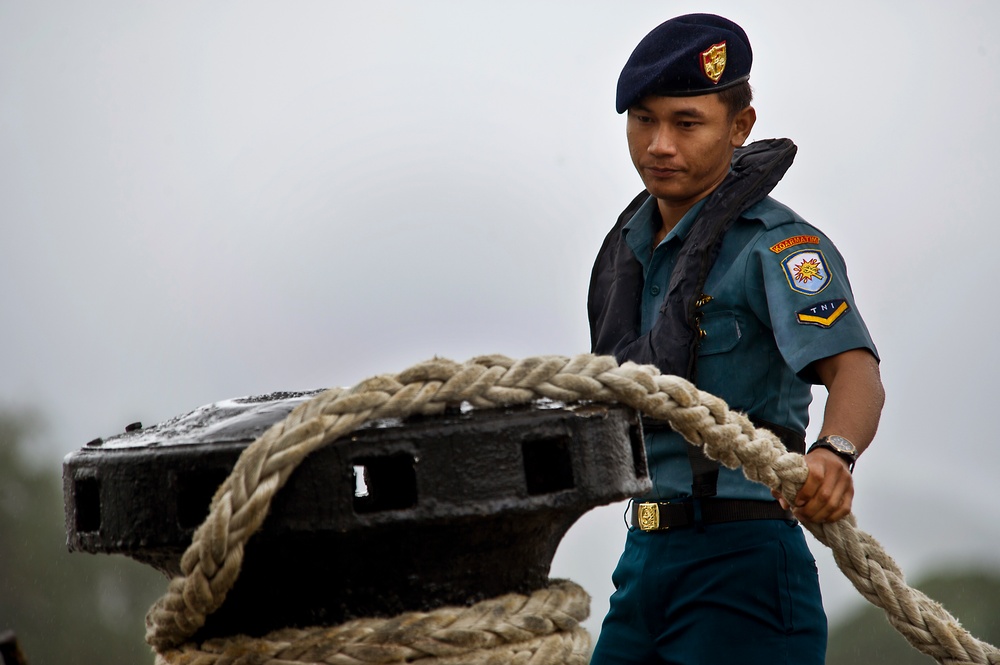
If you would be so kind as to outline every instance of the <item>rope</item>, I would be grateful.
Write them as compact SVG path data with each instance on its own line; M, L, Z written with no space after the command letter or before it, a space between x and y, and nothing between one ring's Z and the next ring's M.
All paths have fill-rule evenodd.
M336 626L277 630L260 639L243 636L210 640L199 646L188 644L160 655L157 664L209 665L235 663L242 665L321 663L336 665L367 665L373 663L410 663L416 661L421 665L476 664L500 665L510 663L529 665L571 664L586 665L590 642L589 636L579 623L588 616L590 599L582 588L570 581L555 581L548 588L536 591L530 595L510 594L461 608L447 607L428 612L409 612L390 619L359 619Z
M239 573L245 543L264 521L270 502L297 465L314 450L346 434L371 419L439 413L464 401L477 408L493 408L526 403L541 396L565 402L583 401L620 402L656 419L666 420L692 444L703 446L708 456L731 468L742 467L746 477L777 490L791 503L809 473L802 456L787 451L772 432L755 429L746 416L729 410L724 401L675 376L662 375L654 366L629 363L619 366L613 357L586 355L571 357L545 356L514 360L501 356L482 356L462 364L435 358L393 375L379 375L348 389L331 389L299 407L246 448L229 476L214 496L208 517L196 532L181 561L182 576L174 578L146 616L147 642L159 652L163 662L208 665L218 659L191 645L176 649L202 626L207 616L221 606ZM1000 650L971 636L942 606L906 584L901 570L872 536L858 529L854 515L833 523L804 525L831 550L839 567L867 601L883 609L892 625L917 649L945 665L1000 664ZM328 660L291 660L264 644L283 643L299 631L280 631L228 653L219 663L292 665L296 663L407 663L433 652L409 652L404 644L386 661L388 644L382 642L375 659L364 660L366 623L351 622L345 633L335 632L334 643L356 634L362 638L360 647L342 648L353 660L343 660L338 652ZM527 663L542 665L581 661L541 646L532 652L520 642L516 659L508 652L499 660L473 660L470 656L432 655L428 663L468 662ZM559 642L579 642L575 628L567 635L556 633ZM316 629L305 638L312 641L317 634L341 629ZM426 615L406 614L418 625ZM469 645L482 638L469 636ZM218 640L201 646L214 648Z

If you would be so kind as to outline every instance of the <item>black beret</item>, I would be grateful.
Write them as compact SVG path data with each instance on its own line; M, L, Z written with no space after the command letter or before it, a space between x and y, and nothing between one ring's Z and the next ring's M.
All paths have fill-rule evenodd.
M668 20L651 31L636 47L624 67L618 80L616 107L621 114L646 95L677 96L692 96L717 92L746 81L749 77L752 61L752 52L747 35L739 25L725 18L710 14L690 14Z

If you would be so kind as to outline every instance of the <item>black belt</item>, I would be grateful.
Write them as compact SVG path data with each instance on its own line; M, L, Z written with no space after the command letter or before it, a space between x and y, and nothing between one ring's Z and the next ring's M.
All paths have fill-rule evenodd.
M795 520L790 510L783 510L777 501L764 501L725 499L704 499L696 500L700 510L701 524L714 524L739 521L756 520ZM647 502L633 501L631 505L631 525L645 531L665 531L671 529L691 526L697 523L695 500L670 502Z

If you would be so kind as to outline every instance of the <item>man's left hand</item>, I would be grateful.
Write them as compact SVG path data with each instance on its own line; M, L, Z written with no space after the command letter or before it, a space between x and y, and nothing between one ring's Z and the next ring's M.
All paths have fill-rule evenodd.
M827 449L819 448L804 457L808 468L808 477L796 497L792 511L797 519L816 523L835 522L846 516L851 510L854 492L853 478L845 460ZM773 493L785 509L789 508L787 501L777 493Z

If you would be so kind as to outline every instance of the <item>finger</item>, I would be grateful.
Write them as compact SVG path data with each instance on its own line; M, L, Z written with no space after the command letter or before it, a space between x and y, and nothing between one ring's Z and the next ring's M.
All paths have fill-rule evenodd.
M795 506L802 509L812 501L822 485L825 473L822 465L816 464L807 458L807 462L808 474L806 480L795 497Z
M803 515L811 521L820 523L836 521L844 516L849 512L853 496L853 485L849 473L832 473L827 475L826 479L809 502L801 508Z
M827 519L831 522L835 522L840 520L847 516L852 511L853 497L854 491L852 482L848 482L837 509L833 511Z
M821 523L825 522L839 504L840 494L832 478L821 486L809 501L809 502L800 509L807 517L810 521Z

